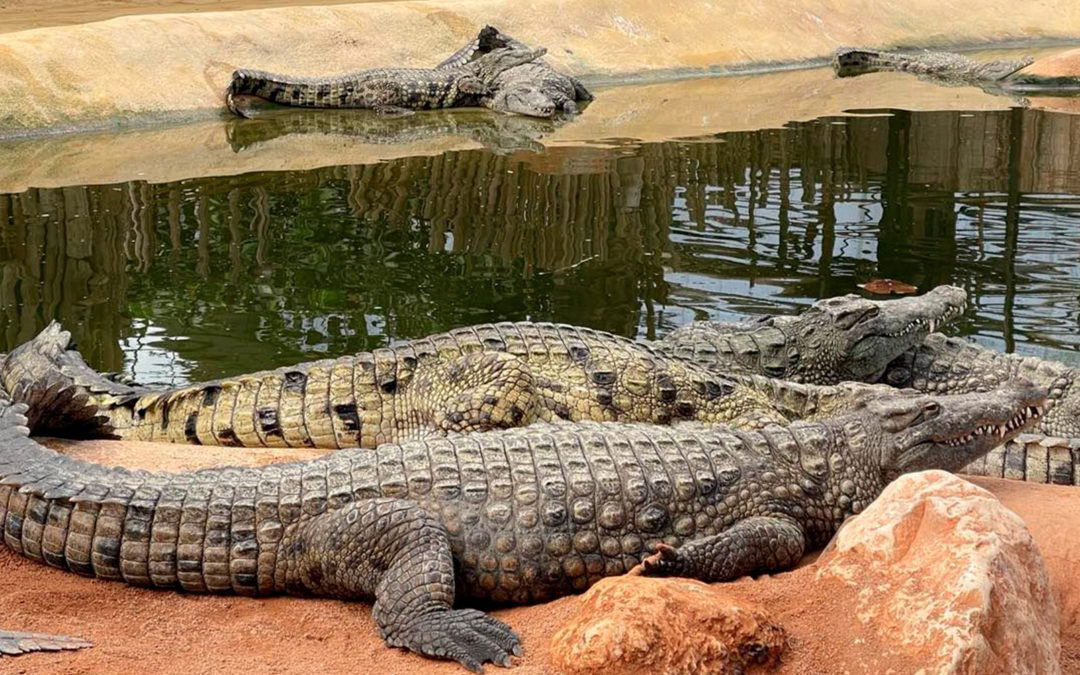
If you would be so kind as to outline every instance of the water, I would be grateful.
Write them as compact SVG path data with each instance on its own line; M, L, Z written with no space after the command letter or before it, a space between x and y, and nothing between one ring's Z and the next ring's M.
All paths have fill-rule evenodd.
M733 319L748 314L795 312L816 298L856 291L856 284L878 277L893 277L925 289L947 282L967 288L973 304L955 331L997 348L1080 363L1080 117L1015 108L1011 111L918 113L884 111L685 141L645 144L628 141L542 150L473 150L366 165L179 181L44 189L0 196L0 350L9 350L57 318L71 331L91 365L157 383L181 383L362 350L467 324L504 320L550 320L586 325L628 336L652 338L695 318Z

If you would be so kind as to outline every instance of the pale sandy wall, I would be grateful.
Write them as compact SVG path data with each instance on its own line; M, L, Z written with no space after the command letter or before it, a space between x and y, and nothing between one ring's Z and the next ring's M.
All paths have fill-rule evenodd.
M329 74L389 64L415 65L432 64L474 35L479 26L489 22L530 43L549 46L552 60L568 70L597 80L673 72L714 71L775 62L793 63L828 56L837 45L958 45L1080 37L1080 2L1073 0L777 0L530 0L430 0L312 7L294 7L237 12L123 17L93 24L0 34L0 129L6 133L205 114L220 107L221 94L233 69L243 67L282 71L298 75Z

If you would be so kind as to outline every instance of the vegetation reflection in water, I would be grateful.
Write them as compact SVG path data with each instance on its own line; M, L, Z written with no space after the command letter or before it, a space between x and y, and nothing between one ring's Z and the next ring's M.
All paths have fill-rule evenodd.
M966 287L974 303L958 329L996 347L1070 360L1080 344L1080 154L1080 117L1017 109L1003 112L875 113L682 142L550 148L544 152L475 150L401 159L378 164L181 181L32 190L0 197L0 350L11 349L55 318L71 329L92 366L126 371L147 382L183 382L361 350L462 325L488 321L531 319L583 324L629 336L653 337L694 318L734 319L744 314L791 312L817 298L854 291L858 282L889 276L926 288L946 282Z

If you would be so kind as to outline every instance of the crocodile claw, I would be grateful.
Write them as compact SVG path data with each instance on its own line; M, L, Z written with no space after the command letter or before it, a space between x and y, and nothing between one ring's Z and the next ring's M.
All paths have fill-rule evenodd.
M669 575L676 574L683 564L678 549L667 544L657 543L653 553L641 561L642 573L648 575Z
M506 667L512 665L512 656L522 655L520 639L514 631L504 623L478 610L471 609L436 612L419 617L413 621L398 635L388 636L387 643L391 646L402 647L429 656L454 660L472 672L483 673L483 663L490 662Z

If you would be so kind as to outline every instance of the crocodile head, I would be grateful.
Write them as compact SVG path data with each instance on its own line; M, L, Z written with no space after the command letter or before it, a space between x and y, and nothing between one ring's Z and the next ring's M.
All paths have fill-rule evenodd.
M534 84L524 83L517 83L512 85L499 87L492 93L490 105L493 109L509 113L541 118L551 118L556 114L557 107L551 97L544 93L540 87Z
M891 361L921 342L932 332L962 314L966 303L966 291L952 286L940 286L923 295L883 301L870 300L854 294L821 300L796 317L772 317L765 322L776 327L787 336L789 364L784 378L815 384L834 384L841 381L873 382L879 378Z
M874 444L873 434L881 434L880 447L880 469L887 480L904 473L932 469L955 471L1019 434L1039 419L1043 413L1047 394L1045 388L1020 378L998 389L987 392L953 395L928 395L909 390L901 391L895 396L885 396L868 400L863 408L878 424L866 424L865 419L852 425L851 433L868 435Z
M496 49L478 56L473 60L461 67L489 87L491 87L498 76L505 71L520 65L534 61L546 54L546 48L530 49L506 47Z

